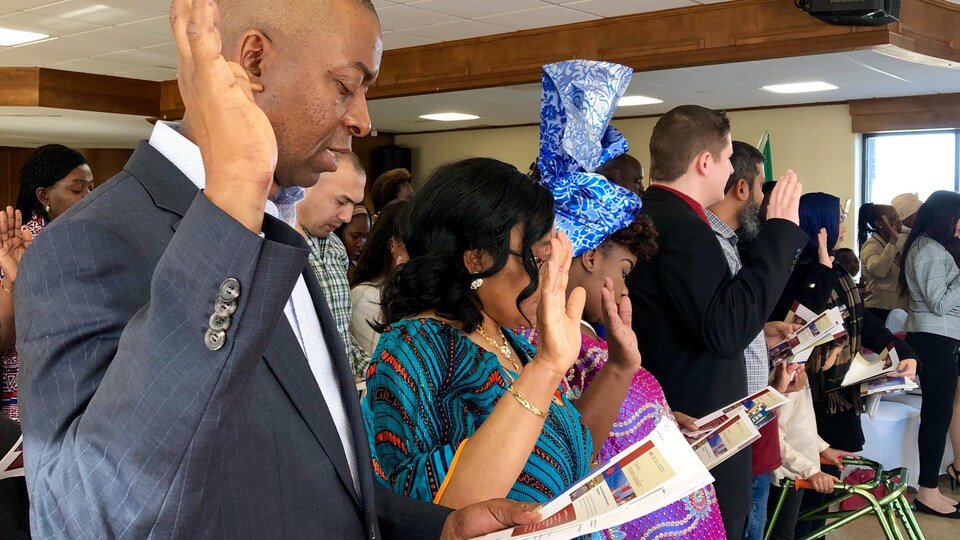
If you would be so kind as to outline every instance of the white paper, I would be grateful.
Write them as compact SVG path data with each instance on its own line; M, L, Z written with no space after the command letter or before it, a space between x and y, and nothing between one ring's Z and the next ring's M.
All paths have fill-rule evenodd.
M920 387L912 379L905 377L885 377L863 383L861 384L861 396L867 396L885 393L890 393L903 392L915 389Z
M773 410L788 402L789 398L772 387L767 387L706 416L699 418L695 423L697 430L691 431L684 429L680 430L689 439L699 439L711 433L735 414L739 410L744 410L747 415L758 429L771 420L774 414Z
M896 369L900 361L896 351L891 343L882 351L873 358L868 360L859 353L856 356L851 362L848 370L841 385L845 387L880 377Z
M666 420L659 423L655 430L644 439L632 445L563 493L538 509L544 519L536 524L484 535L481 540L563 540L610 528L634 520L672 503L713 482L713 478L695 454L674 423Z
M842 313L838 307L834 307L816 316L802 327L791 337L780 342L769 348L769 354L774 365L778 365L785 361L794 363L801 357L805 361L809 356L809 352L804 356L798 356L803 352L842 336L845 332L843 325ZM798 313L794 314L788 314L788 323L806 319ZM807 316L811 313L801 305L795 303L794 307Z
M24 476L22 453L23 436L21 435L11 449L0 460L0 480L8 478Z
M712 469L755 441L760 438L760 433L744 409L739 409L734 413L729 414L723 423L709 434L693 442L690 446L708 469Z

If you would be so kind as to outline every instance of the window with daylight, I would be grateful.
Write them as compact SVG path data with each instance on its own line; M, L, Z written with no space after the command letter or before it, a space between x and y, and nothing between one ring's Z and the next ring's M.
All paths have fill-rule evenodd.
M947 130L921 131L868 134L863 135L863 192L864 202L888 204L895 195L908 192L916 192L923 201L933 192L939 190L960 191L960 129Z

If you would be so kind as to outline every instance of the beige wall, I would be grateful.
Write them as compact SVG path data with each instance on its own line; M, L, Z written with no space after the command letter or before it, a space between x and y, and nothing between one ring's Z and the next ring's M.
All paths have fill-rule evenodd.
M844 199L853 198L856 207L859 178L858 138L852 131L849 107L845 105L830 105L730 112L734 138L757 145L765 129L771 133L772 156L775 174L781 174L788 168L794 168L804 186L804 192L825 191ZM396 144L411 147L416 181L421 183L436 166L455 159L471 156L487 156L509 162L525 173L537 154L539 132L536 126L490 129L430 134L396 135ZM631 145L631 151L645 166L649 165L648 140L657 118L639 118L615 121L614 125L624 133ZM853 247L855 232L846 235L846 245Z

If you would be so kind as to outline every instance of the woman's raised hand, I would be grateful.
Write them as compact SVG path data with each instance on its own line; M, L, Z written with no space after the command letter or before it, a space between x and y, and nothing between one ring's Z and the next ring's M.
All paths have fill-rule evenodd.
M614 294L613 282L611 278L605 278L603 287L601 291L604 319L604 325L606 329L609 354L609 362L634 374L641 366L641 358L636 335L632 328L632 306L629 296L625 293L618 298Z
M24 252L32 240L31 231L22 229L22 215L20 211L8 206L5 211L0 212L0 268L4 275L4 281L11 283L16 280L18 268Z
M535 360L550 368L558 377L562 377L577 359L581 345L580 323L585 302L585 290L579 286L571 292L568 299L566 290L573 256L572 244L563 232L559 232L555 238L551 239L551 253L546 263L540 286L540 298L537 321L538 335L538 350Z

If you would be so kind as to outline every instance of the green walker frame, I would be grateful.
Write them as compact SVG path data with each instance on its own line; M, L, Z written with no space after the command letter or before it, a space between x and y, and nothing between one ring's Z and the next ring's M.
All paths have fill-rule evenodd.
M875 516L886 539L891 540L905 540L897 524L902 524L909 540L926 540L915 518L905 495L908 481L908 470L903 467L886 471L882 471L882 465L874 461L861 458L843 458L843 464L870 468L874 470L875 476L871 481L861 484L834 483L834 497L819 505L801 512L798 517L798 521L820 520L829 520L824 526L805 536L796 538L795 540L812 540L841 527L859 518L871 513ZM808 481L784 479L781 483L782 491L774 511L768 522L763 540L769 540L789 489L812 489ZM854 496L861 496L868 502L861 509L829 511L830 507ZM882 484L886 489L886 494L878 498L869 492Z

